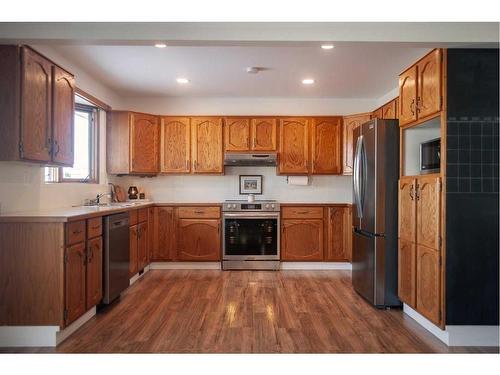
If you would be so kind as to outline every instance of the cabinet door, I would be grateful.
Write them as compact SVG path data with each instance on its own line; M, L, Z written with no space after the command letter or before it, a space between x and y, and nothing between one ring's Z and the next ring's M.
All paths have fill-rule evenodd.
M328 207L328 230L326 252L326 260L331 261L348 261L350 257L350 252L348 247L349 243L348 238L351 234L349 228L349 213L347 208L341 207Z
M65 263L65 304L67 313L65 322L66 326L68 325L85 313L86 301L86 287L85 283L86 279L85 260L86 256L85 251L85 243L82 242L66 248Z
M399 124L404 125L412 122L417 119L416 103L417 97L417 66L413 66L399 76Z
M441 188L440 177L431 177L421 177L417 178L417 226L417 244L436 250L440 248L441 214L440 208L441 206Z
M416 210L416 180L412 178L401 178L399 182L398 211L399 209L399 228L398 237L411 242L415 242Z
M252 118L251 125L252 150L259 151L276 151L277 147L276 140L277 142L277 125L275 119L263 118L253 119Z
M292 219L287 219L282 221L281 238L281 260L288 261L322 261L324 257L323 254L323 220L319 219L302 219L298 220Z
M138 226L137 224L130 227L129 238L129 244L130 242L129 249L130 258L129 269L129 275L131 276L135 275L138 271Z
M137 114L135 113L130 115L130 159L131 173L159 173L159 129L158 120L156 116L144 114Z
M371 113L371 119L382 119L383 117L383 115L382 108L380 108Z
M312 174L340 174L342 169L342 157L341 150L342 146L341 142L342 126L342 117L332 117L330 118L313 119L311 129L312 161Z
M416 307L419 312L433 322L439 325L440 321L440 277L439 256L439 252L424 246L418 245L417 248L417 288Z
M161 131L161 173L189 173L191 169L191 142L190 135L191 131L189 118L162 118Z
M173 207L156 207L155 210L156 227L154 236L157 238L155 247L152 252L152 260L161 261L171 260L174 256L174 251L176 231L175 224L175 211Z
M157 237L155 235L155 229L157 229L158 228L157 223L157 215L155 215L155 207L152 207L148 208L148 241L148 263L150 263L153 257L154 252L158 245L157 241Z
M413 307L416 307L416 247L415 243L404 239L398 239L398 295L400 300Z
M308 146L309 128L309 120L298 118L293 118L289 119L284 119L280 121L279 168L279 174L308 174L309 170L309 150Z
M194 118L192 121L192 134L193 138L192 142L193 162L193 173L214 173L219 174L223 172L223 167L222 124L222 120L218 118Z
M103 274L102 261L103 252L102 245L102 237L97 237L87 242L87 254L86 277L86 310L88 310L99 303L102 298L102 272Z
M147 222L140 222L137 227L137 243L138 265L138 270L143 270L148 263L148 255L147 251L148 245L148 227Z
M224 122L225 146L225 151L246 151L250 150L250 120L245 118L226 118Z
M418 76L417 112L419 118L423 118L439 112L441 109L441 88L442 84L441 77L441 49L436 49L420 61L417 66Z
M393 100L382 107L382 119L396 119L397 110L396 103L396 99Z
M363 114L361 115L346 116L343 121L344 125L343 138L343 175L352 175L353 169L353 131L358 127L365 122L370 120L370 114Z
M74 160L74 95L75 81L73 76L57 66L53 66L53 91L52 95L53 105L53 138L52 161L60 165L73 166Z
M47 162L51 161L52 113L52 75L51 71L52 65L49 61L28 48L22 48L22 86L21 93L22 97L21 120L21 135L20 158L34 161Z
M185 261L216 261L220 260L221 249L220 230L220 221L216 219L179 219L177 227L178 228L177 245L177 255L175 259Z

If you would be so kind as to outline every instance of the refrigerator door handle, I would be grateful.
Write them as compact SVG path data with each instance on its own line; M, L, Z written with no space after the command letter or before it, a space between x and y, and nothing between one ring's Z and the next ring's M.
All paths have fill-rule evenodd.
M361 209L361 214L363 213L363 209L365 198L366 189L367 181L367 174L366 172L368 167L368 163L366 151L363 137L362 135L360 150L360 160L359 162L361 166L360 170L359 193L359 198Z
M353 184L354 196L354 200L356 205L357 213L358 218L362 218L362 210L360 196L360 172L361 174L360 168L361 148L363 137L363 135L360 135L357 140L355 153L354 158Z

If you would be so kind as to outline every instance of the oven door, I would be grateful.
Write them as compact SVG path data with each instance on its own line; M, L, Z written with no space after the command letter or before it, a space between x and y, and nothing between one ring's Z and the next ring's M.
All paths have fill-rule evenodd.
M279 213L268 213L256 212L254 213L224 213L223 240L223 260L279 260Z

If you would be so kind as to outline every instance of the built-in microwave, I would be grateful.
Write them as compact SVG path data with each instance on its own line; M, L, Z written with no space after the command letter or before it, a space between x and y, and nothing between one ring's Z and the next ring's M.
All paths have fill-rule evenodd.
M441 145L440 138L430 140L420 143L420 174L439 173L440 169L440 161L441 151L440 149Z

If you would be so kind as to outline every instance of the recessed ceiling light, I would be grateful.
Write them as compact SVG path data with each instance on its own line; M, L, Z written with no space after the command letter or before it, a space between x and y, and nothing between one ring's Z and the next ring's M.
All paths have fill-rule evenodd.
M307 78L309 79L303 79L302 82L303 84L308 85L314 84L315 80L313 79Z
M189 80L186 78L178 78L176 79L177 83L181 84L185 84L189 83Z
M157 48L164 48L168 46L164 43L156 43L154 46Z
M325 50L330 50L334 48L334 45L330 44L324 44L320 46L322 47L321 48Z

